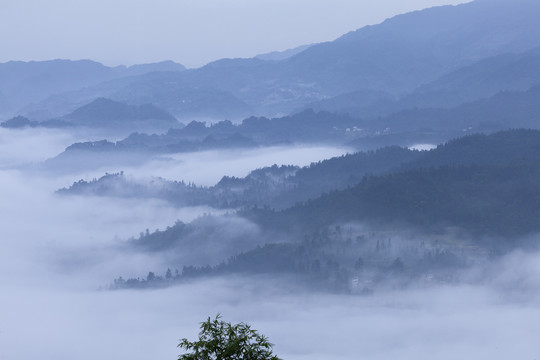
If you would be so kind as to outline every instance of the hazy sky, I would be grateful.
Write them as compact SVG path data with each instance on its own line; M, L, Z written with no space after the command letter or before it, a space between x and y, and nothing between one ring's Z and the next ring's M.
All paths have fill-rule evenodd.
M227 57L247 57L276 50L283 50L304 44L332 40L347 32L369 24L377 23L396 14L438 5L462 3L466 0L227 0L0 0L0 63L12 60L42 60L59 58L76 59L93 59L109 65L143 63L170 59L191 67L197 67L215 59Z

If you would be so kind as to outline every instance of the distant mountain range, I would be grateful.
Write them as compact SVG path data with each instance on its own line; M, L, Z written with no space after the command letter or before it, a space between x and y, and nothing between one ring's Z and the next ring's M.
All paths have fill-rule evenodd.
M163 110L151 104L147 104L138 106L132 106L119 102L103 98L98 98L92 102L58 119L77 126L83 126L93 128L128 129L131 131L165 131L171 128L181 127L174 116Z
M185 126L174 121L171 116L154 106L138 107L131 106L104 99L99 99L61 119L37 123L19 117L0 124L5 127L42 126L52 127L84 124L90 128L105 129L110 133L118 134L118 130L124 130L127 125L130 129L137 125L151 127L156 131L159 126L176 125L165 132L151 134L134 132L120 141L90 141L72 144L56 157L47 161L46 166L64 167L68 164L75 168L88 168L104 166L112 161L116 164L121 164L127 159L130 164L133 160L133 152L139 161L155 155L218 149L249 148L261 146L274 146L307 143L343 144L358 137L354 130L358 120L345 115L339 115L323 112L315 114L310 110L287 117L270 119L262 117L249 117L237 125L227 120L208 125L203 122L193 121ZM151 119L145 120L148 113L153 115ZM137 122L137 116L143 119Z
M0 98L0 116L9 117L10 114L27 114L23 109L34 103L38 103L52 96L62 96L63 93L78 90L114 79L132 76L138 76L146 73L163 71L174 72L184 71L185 67L171 61L143 65L108 67L96 62L88 60L73 61L67 60L52 60L48 61L31 62L13 61L0 64L0 94L4 94ZM36 120L42 120L60 115L51 110L49 115L45 115ZM68 112L64 110L62 115Z
M148 156L173 153L229 148L240 148L289 144L327 144L351 147L360 150L369 150L391 145L408 147L418 144L437 144L465 134L482 132L487 133L514 128L540 129L540 86L535 86L526 91L505 91L490 97L450 108L420 108L405 110L383 117L364 120L347 115L307 110L293 115L279 118L250 117L237 124L227 120L208 125L203 122L193 121L184 127L170 114L152 105L132 106L106 99L99 99L63 117L43 122L36 122L20 117L4 122L0 126L15 128L30 126L65 127L83 126L95 129L106 129L99 134L124 134L125 139L113 142L105 140L74 144L48 163L60 165L65 161L83 166L102 166L114 158L113 154L144 153ZM93 162L76 160L82 156L95 158ZM103 157L105 151L111 156Z
M526 52L517 54L509 53L490 57L450 72L431 82L420 86L409 93L399 98L382 91L362 90L343 94L327 99L305 105L304 108L310 108L316 111L322 110L347 114L366 119L387 115L408 109L429 108L429 109L454 107L466 103L494 96L501 91L523 91L540 84L540 48L536 48Z
M398 96L408 92L425 83L433 81L447 73L486 58L511 52L520 53L540 46L540 31L535 22L540 12L540 3L533 1L508 1L477 1L463 5L438 7L398 16L375 26L365 27L331 42L314 45L294 56L279 62L262 62L256 59L218 61L196 70L181 75L182 80L191 84L209 84L229 92L251 105L260 112L288 112L302 103L359 90L383 91Z
M489 98L479 100L448 109L426 108L420 108L400 111L376 121L382 127L390 127L393 132L410 132L429 131L433 132L450 131L454 132L459 131L491 131L512 128L540 128L540 86L536 86L526 91L509 91L501 92Z
M302 52L314 44L309 44L311 45L304 45L300 46L290 49L282 51L275 51L268 53L257 55L254 57L261 60L278 61L287 59L293 56Z
M75 128L82 127L90 129L96 129L104 131L108 134L117 134L130 133L134 131L147 132L164 132L172 128L179 128L183 126L169 113L151 104L146 104L139 106L133 106L101 97L89 103L62 117L41 122L33 121L21 116L16 117L1 123L0 126L6 128L42 127L55 128Z
M539 84L538 63L540 43L540 28L536 25L540 14L540 2L532 0L478 0L461 5L437 7L397 16L378 25L368 26L347 34L332 42L317 44L279 54L265 55L250 59L223 59L197 69L183 71L183 66L168 63L122 68L108 68L93 62L0 63L0 103L3 115L25 115L32 120L44 120L60 117L102 96L134 106L153 103L186 123L194 119L237 120L253 115L280 116L308 107L351 114L364 118L375 118L411 108L447 108L494 95L499 91L514 90L522 91ZM34 69L45 67L55 68L47 71Z

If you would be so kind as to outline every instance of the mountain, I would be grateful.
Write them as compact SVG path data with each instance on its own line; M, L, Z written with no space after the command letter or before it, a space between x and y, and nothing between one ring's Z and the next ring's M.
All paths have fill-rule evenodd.
M412 146L414 144L437 144L468 133L481 132L491 132L515 128L523 128L540 129L540 119L538 115L540 108L540 86L535 86L526 91L503 91L491 97L449 108L413 108L400 111L387 116L367 120L359 121L358 125L366 136L351 140L348 145L361 150L386 145Z
M345 93L365 89L399 95L438 78L448 72L486 58L510 52L523 52L540 46L540 31L536 25L536 20L540 14L540 3L533 1L477 1L456 6L437 7L397 16L378 25L365 27L345 35L335 41L314 45L302 52L286 60L270 63L255 59L217 61L197 70L183 74L182 79L190 84L208 84L210 78L215 87L228 91L261 112L275 111L280 112L290 111L302 104Z
M392 110L396 109L401 110L402 108L395 105L394 97L388 93L383 91L378 91L366 89L361 89L314 102L308 103L297 111L303 111L310 108L314 111L326 111L341 114L346 114L364 119L383 115L387 115L393 112Z
M137 76L122 77L79 90L52 96L38 103L29 105L20 111L28 117L39 120L43 120L53 117L59 117L99 97L103 97L137 106L152 103L169 112L182 121L200 120L227 119L237 120L251 115L254 111L250 106L228 92L216 89L212 87L188 86L179 81L179 71L173 72L153 72Z
M540 47L523 53L511 53L490 57L446 74L434 81L421 86L400 101L403 108L422 107L440 107L447 108L493 96L502 91L525 91L536 85L540 85Z
M491 97L502 91L524 91L540 83L540 47L523 53L508 53L487 58L449 72L434 81L427 83L400 97L394 97L385 92L366 90L354 91L305 105L303 109L310 108L316 111L328 111L347 114L366 119L372 119L409 109L428 108L450 108L485 98Z
M149 182L140 182L121 173L115 174L108 174L96 180L88 181L81 180L74 183L68 188L60 189L59 193L71 195L76 194L97 196L159 198L180 206L208 205L218 208L237 208L249 206L257 206L281 209L319 196L324 193L353 186L360 182L365 175L383 173L413 161L421 157L421 152L395 147L388 147L376 151L351 154L318 162L302 168L295 166L273 166L255 170L243 178L224 176L216 185L209 187L199 187L193 184L187 184L183 181L170 181L156 177ZM90 147L94 152L107 151L120 145L107 142L89 143L72 145L69 151L80 151Z
M501 92L494 96L448 109L418 109L406 110L378 120L379 127L388 127L396 131L416 131L420 130L443 131L490 131L524 127L529 128L540 128L540 120L538 116L540 109L540 85L525 91L507 91Z
M92 85L117 77L116 71L99 63L87 60L74 61L66 60L51 60L53 61L29 62L13 61L0 64L0 92L4 93L7 107L2 108L1 115L10 114L31 103L40 101L54 94L75 90Z
M72 129L76 127L75 125L66 121L58 119L53 119L46 121L42 122L32 121L25 117L21 116L17 116L10 119L0 123L0 127L4 128L13 129L20 129L41 127L50 128L70 128Z
M133 76L140 75L153 72L178 72L186 70L185 66L175 62L169 60L155 63L143 64L138 64L127 67L116 67L115 69L120 72L121 72L123 76Z
M127 130L131 132L138 131L163 131L180 125L174 117L165 111L151 104L136 106L131 106L126 104L103 98L98 98L92 102L59 119L60 120L78 126L82 126L91 128L116 129Z
M303 45L290 49L282 51L275 51L268 53L257 55L255 57L256 59L272 61L278 61L287 59L305 50L314 44L309 44L311 45Z
M0 94L4 94L0 99L0 116L6 117L18 113L26 113L22 109L56 95L57 97L66 92L75 91L115 79L159 71L171 71L176 72L185 70L184 66L168 61L152 64L136 65L129 67L122 66L114 67L108 67L96 62L88 60L73 61L69 60L53 60L49 61L33 61L29 62L15 61L0 64ZM44 115L38 120L52 116Z
M540 231L540 199L540 130L510 130L489 135L466 136L447 143L413 161L384 174L365 177L354 187L329 193L318 198L279 212L263 210L243 213L268 229L282 229L287 232L296 229L318 229L326 226L354 221L381 224L407 225L438 232L450 227L459 228L477 235L504 238L511 242L517 237Z
M263 208L246 207L238 213L257 224L258 233L241 234L249 249L238 252L216 264L216 258L201 264L197 250L187 264L183 254L195 244L205 244L217 237L219 241L235 243L237 237L216 233L216 224L206 223L207 231L198 227L200 220L190 224L178 223L164 230L143 234L129 242L128 248L146 252L162 252L172 259L171 267L181 265L175 276L125 280L118 278L113 288L168 286L197 277L241 273L298 276L311 283L341 291L370 294L376 289L447 283L456 283L469 267L487 263L518 248L537 247L537 237L528 235L539 233L540 224L540 131L519 129L486 135L482 134L469 135L445 143L433 150L416 154L414 158L385 172L364 177L354 186L326 193L319 197L280 211ZM350 156L329 160L326 165L314 165L308 179L324 178L344 165L351 168L372 156L365 154L359 157ZM274 167L255 171L246 179L223 178L221 186L232 181L235 190L249 182L255 183L268 175L288 174L295 169ZM406 152L393 149L392 153L398 158ZM102 184L115 179L110 175Z
M0 127L13 129L17 129L29 127L34 127L38 125L38 123L36 122L30 121L30 120L26 118L21 116L17 116L1 123L0 122Z
M88 101L97 97L106 97L134 105L141 105L141 96L179 117L208 118L245 117L247 112L253 115L282 116L314 102L349 93L379 95L399 98L454 71L485 59L505 54L522 53L540 47L540 30L536 23L540 13L540 2L533 0L478 0L466 4L437 7L396 16L377 25L365 27L347 34L334 41L314 45L284 60L240 59L221 59L200 68L179 72L164 72L138 76L128 82L111 82L73 93L68 93L40 105L40 109L67 107L80 103L83 97ZM204 91L199 97L205 105L185 108L182 102L191 91ZM410 98L410 104L423 99L422 92L427 91L435 97L433 103L445 104L444 91L437 95L437 85L432 88L421 89L417 99ZM457 89L452 100L447 106L463 100L459 97L461 92ZM172 94L170 99L161 104L156 101L165 93ZM478 95L488 96L480 85L475 91ZM466 96L466 101L476 100ZM467 76L456 72L455 76ZM378 108L385 107L383 102Z
M211 87L187 86L175 80L181 73L152 73L136 79L128 85L114 90L109 94L110 98L133 105L141 105L145 103L152 103L168 111L183 121L215 119L226 119L237 120L251 115L253 111L250 106L228 92Z
M295 76L314 79L325 88L343 92L364 88L387 91L393 93L409 90L421 84L435 79L446 72L485 58L508 52L522 52L539 46L540 30L535 26L537 17L540 13L540 2L529 0L510 1L506 0L482 0L460 5L436 7L397 16L378 25L365 27L345 35L335 41L314 46L290 59L289 64L301 72Z
M111 163L120 164L126 159L131 164L134 160L143 161L156 155L219 149L253 148L259 146L270 146L311 143L341 145L356 137L355 126L359 120L350 117L321 112L316 114L311 111L307 111L287 117L273 119L252 117L245 119L239 125L227 120L209 125L203 122L193 121L183 128L179 123L165 132L166 126L171 125L169 121L139 120L142 107L135 107L105 99L99 99L67 116L55 120L55 124L50 124L52 120L38 123L42 126L59 125L86 125L102 131L93 131L97 136L116 137L130 135L121 140L113 142L105 140L77 143L70 146L62 153L46 162L46 167L65 168L68 164L79 169L98 167ZM157 134L139 133L145 129L163 133ZM102 156L105 152L110 156Z
M323 194L354 187L363 181L366 176L396 173L420 169L439 168L525 166L540 163L540 132L531 130L514 130L485 135L477 134L458 138L439 145L435 150L422 152L396 147L388 147L372 151L350 154L318 162L302 168L291 166L273 166L255 170L243 178L229 177L225 176L213 187L198 187L193 184L186 184L182 181L169 181L162 179L154 179L150 182L139 182L122 174L108 174L97 180L87 182L82 180L75 183L69 188L59 191L65 194L79 194L103 196L138 197L151 197L160 198L182 206L205 205L221 208L234 208L255 206L282 209L319 197ZM112 148L125 149L129 147L128 143L95 142L70 146L71 151L79 151L89 148L96 152L108 151Z
M514 128L525 128L540 129L540 85L526 91L502 92L492 97L448 109L419 109L405 110L382 118L367 120L356 119L346 115L340 115L324 112L305 111L294 115L278 118L253 117L245 119L239 124L233 124L229 121L223 121L208 126L204 123L193 121L182 129L171 130L161 135L134 134L118 142L119 147L111 148L111 151L124 151L128 149L158 153L169 153L228 147L265 146L287 143L318 143L346 145L362 150L374 149L390 145L410 146L423 143L436 144L467 133L478 132L491 132ZM79 117L84 118L86 110L74 113ZM77 123L67 117L59 119L65 122ZM86 121L82 118L78 123ZM162 131L167 128L163 124ZM88 147L89 151L96 148ZM105 112L113 110L104 109Z

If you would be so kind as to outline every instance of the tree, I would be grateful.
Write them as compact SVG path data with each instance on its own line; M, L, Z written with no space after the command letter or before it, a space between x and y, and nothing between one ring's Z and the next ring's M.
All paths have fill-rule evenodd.
M201 323L201 328L198 341L190 342L185 338L180 341L178 347L184 349L189 352L178 357L178 360L281 360L271 353L273 344L269 343L266 337L258 334L256 330L251 329L250 325L244 323L240 323L235 325L221 320L221 316L219 313L214 319L208 318L206 322Z

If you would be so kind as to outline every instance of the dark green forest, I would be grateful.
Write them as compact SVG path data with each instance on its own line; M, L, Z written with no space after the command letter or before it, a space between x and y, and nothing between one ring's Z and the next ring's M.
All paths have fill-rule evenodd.
M223 262L205 265L183 266L181 270L169 276L154 276L144 279L117 280L112 288L163 286L201 276L215 276L238 273L251 274L290 274L307 283L338 291L371 291L373 287L387 286L399 279L400 286L415 281L455 281L458 274L477 259L494 257L521 246L537 246L525 240L527 235L537 233L540 226L540 131L515 129L488 135L476 134L449 141L433 150L421 152L397 148L387 148L376 151L343 156L300 168L276 167L254 171L252 175L255 179L266 171L291 172L286 178L297 185L304 181L324 194L282 209L272 208L267 203L260 206L253 203L240 208L236 214L258 225L262 232L257 235L249 235L256 246L250 250L242 250ZM180 252L194 240L185 233L195 225L178 223L171 229L145 234L133 240L133 246ZM228 184L233 188L248 181L244 179L225 178L216 187ZM266 193L269 184L253 181L250 186L255 192L258 183ZM298 186L287 189L285 193L303 192L304 187ZM230 241L214 231L212 241Z

